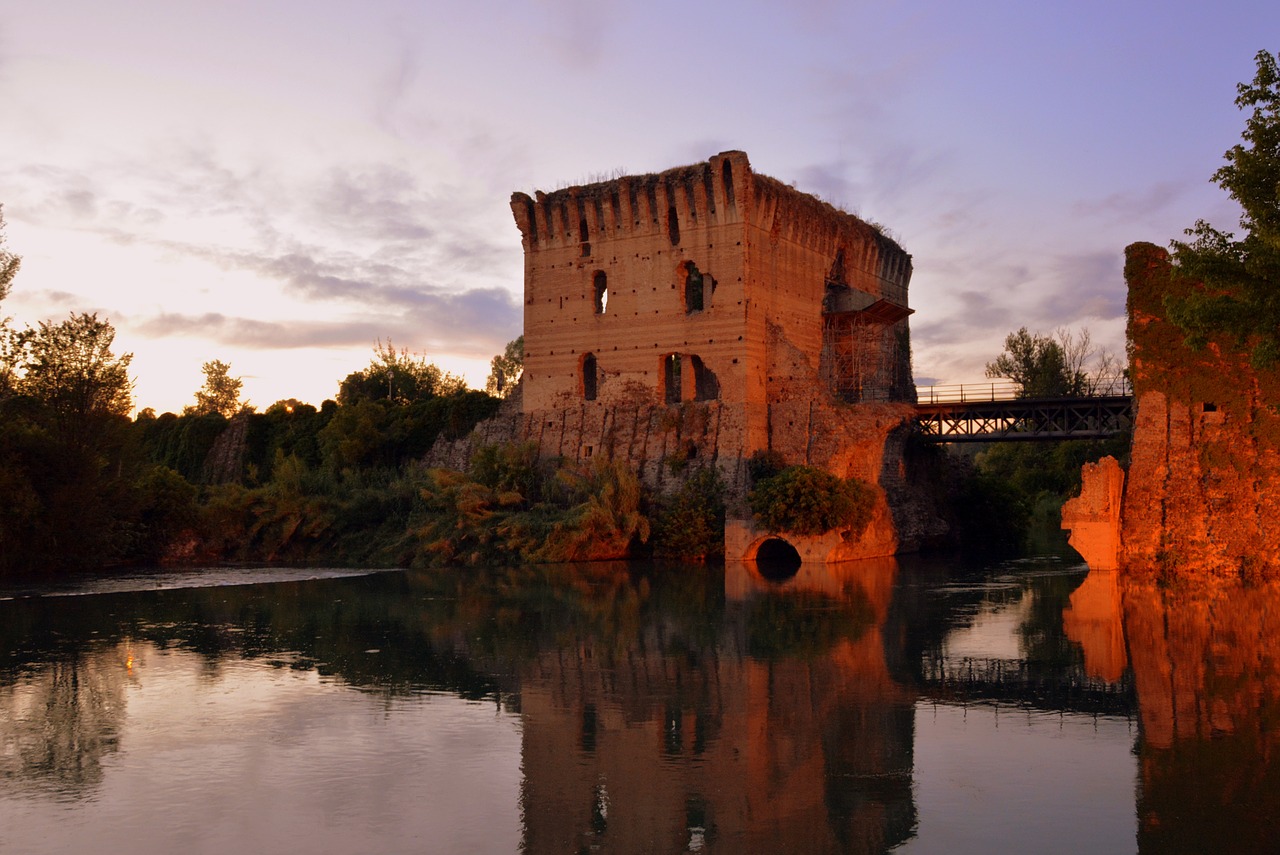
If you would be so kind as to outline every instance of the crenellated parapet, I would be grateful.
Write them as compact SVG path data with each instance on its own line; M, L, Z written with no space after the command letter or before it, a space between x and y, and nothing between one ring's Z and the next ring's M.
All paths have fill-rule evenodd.
M750 223L759 233L767 234L771 243L788 242L831 261L830 280L850 285L875 296L905 307L912 268L911 256L881 229L839 209L816 197L803 193L768 176L752 175L752 204L747 215Z
M664 477L648 465L652 425L678 422L702 410L716 413L715 440L708 446L695 442L664 449L658 467L717 466L725 483L738 483L747 458L757 451L776 450L789 462L828 467L843 477L862 469L850 456L855 446L870 478L899 469L896 460L880 460L902 404L914 403L907 324L911 257L878 227L753 170L745 152L727 150L701 163L546 192L512 194L511 207L524 246L524 370L521 393L526 433L556 431L566 413L578 413L584 427L567 446L557 441L557 455L583 459L602 452L619 455L618 436L627 435L625 457L658 489ZM858 556L890 554L902 540L886 506L877 539L841 548ZM872 402L889 410L837 412L835 407ZM656 421L637 417L650 409L667 413ZM645 427L628 433L621 425L634 422Z
M548 193L537 191L533 197L521 192L512 193L511 206L526 251L570 248L581 250L594 241L606 241L626 237L666 236L676 246L683 232L741 221L738 202L749 189L750 164L744 152L723 152L704 163L674 168L660 173L620 177L604 182L569 187ZM591 255L589 248L581 254Z

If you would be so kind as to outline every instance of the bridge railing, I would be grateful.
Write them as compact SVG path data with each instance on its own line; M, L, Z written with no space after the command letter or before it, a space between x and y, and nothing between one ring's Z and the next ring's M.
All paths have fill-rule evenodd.
M1020 388L1017 383L1007 380L972 383L923 386L917 386L917 404L972 403L1007 401L1020 398ZM1087 398L1092 397L1115 397L1132 395L1132 388L1127 378L1120 378L1113 381L1088 387L1083 394L1063 397Z

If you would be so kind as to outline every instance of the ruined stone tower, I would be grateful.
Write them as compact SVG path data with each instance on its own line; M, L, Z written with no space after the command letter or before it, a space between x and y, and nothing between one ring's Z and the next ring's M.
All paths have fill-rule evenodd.
M843 477L856 476L885 490L900 473L900 443L886 455L889 434L906 422L916 395L910 369L907 293L912 268L910 255L874 226L753 170L745 153L730 150L700 164L528 196L515 192L510 202L525 248L523 432L553 454L581 458L603 453L627 458L650 484L661 488L667 466L686 460L719 467L731 489L744 484L744 460L757 450L773 449L789 462L821 466ZM845 545L840 555L889 554L901 546L884 501L881 531L864 545ZM728 533L727 549L751 552L759 537L739 508L740 534ZM831 545L816 545L809 556L831 560Z

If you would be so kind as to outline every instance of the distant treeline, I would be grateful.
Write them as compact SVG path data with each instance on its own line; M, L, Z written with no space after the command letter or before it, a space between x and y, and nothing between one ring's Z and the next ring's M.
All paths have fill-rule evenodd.
M328 400L320 409L304 404L274 406L262 413L243 411L229 418L219 413L143 414L136 419L107 414L80 425L68 425L55 409L27 395L0 397L0 571L45 572L122 563L321 558L310 550L281 550L291 542L307 540L314 549L342 547L332 559L394 561L399 556L377 549L365 530L403 523L416 501L410 462L420 458L439 436L465 436L478 421L493 414L501 401L482 392L461 391L408 404L363 400L343 406Z

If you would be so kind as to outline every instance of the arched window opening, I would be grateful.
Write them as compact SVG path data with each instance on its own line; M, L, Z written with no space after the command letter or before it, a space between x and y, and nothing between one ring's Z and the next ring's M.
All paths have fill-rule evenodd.
M671 244L674 246L680 244L680 235L677 209L673 204L668 210L667 219L668 217L668 228Z
M596 314L605 314L607 310L608 297L607 280L606 274L602 271L598 271L594 274L593 281L594 305L594 310Z
M671 354L663 358L663 370L664 400L666 404L677 404L681 402L682 381L681 358L679 354Z
M598 393L598 366L596 357L590 353L586 353L582 359L582 386L584 399L590 401L596 400Z
M698 401L709 401L718 399L720 391L716 375L704 365L703 361L697 356L690 356L690 364L694 374L694 384L695 388L694 399Z
M781 582L790 579L796 575L802 563L800 555L794 546L782 538L773 537L766 540L759 546L755 558L758 571L762 577L771 582Z
M722 171L721 176L726 200L726 204L730 206L734 205L734 190L732 166L730 161L726 158L722 163Z
M703 311L705 303L704 277L693 262L685 262L683 266L685 272L684 297L686 313L690 313Z

